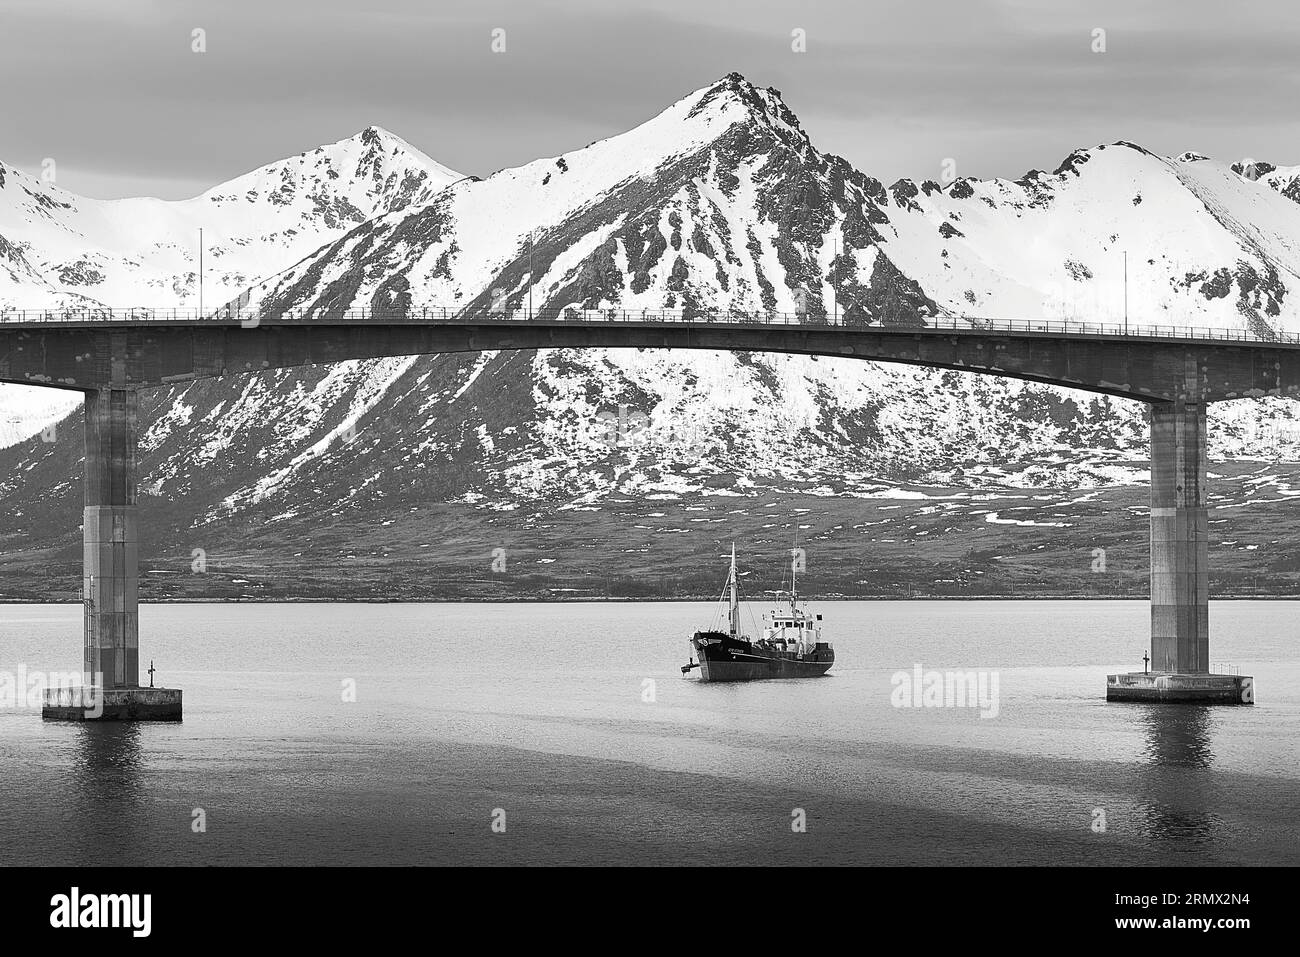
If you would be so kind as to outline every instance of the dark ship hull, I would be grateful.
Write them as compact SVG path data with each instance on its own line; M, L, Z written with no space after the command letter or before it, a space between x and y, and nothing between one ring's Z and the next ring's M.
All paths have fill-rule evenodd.
M812 651L803 655L770 647L762 647L742 638L734 637L721 632L697 632L690 641L698 656L701 680L717 682L819 677L825 674L834 664L834 650L823 643L818 643Z

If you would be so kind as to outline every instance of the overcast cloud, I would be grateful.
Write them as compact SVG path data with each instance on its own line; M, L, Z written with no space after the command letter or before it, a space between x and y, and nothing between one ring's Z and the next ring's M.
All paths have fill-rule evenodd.
M181 0L0 0L0 160L37 172L46 156L57 160L60 186L93 196L188 196L262 164L349 136L370 124L384 126L452 168L477 175L570 149L635 126L694 89L736 69L758 85L779 87L816 145L889 182L900 176L938 178L944 158L953 157L962 176L1016 176L1031 168L1053 168L1073 148L1126 139L1167 154L1193 148L1224 159L1247 157L1300 165L1299 4L1278 0L1107 2L996 0L824 0L800 2L705 0L529 0L525 2L438 0L224 0L218 3ZM206 30L207 53L190 52L193 29ZM806 30L807 53L791 51L791 30ZM491 52L491 30L505 29L506 53ZM1096 28L1105 29L1106 53L1092 52Z

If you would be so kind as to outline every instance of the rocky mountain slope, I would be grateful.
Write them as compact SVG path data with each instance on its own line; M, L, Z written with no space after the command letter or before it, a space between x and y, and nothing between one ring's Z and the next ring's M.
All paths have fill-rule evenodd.
M1141 590L1146 433L1140 405L1008 380L830 358L590 349L391 359L206 382L150 394L142 451L150 594L412 594L425 597L704 592L718 543L735 535L774 568L798 524L809 551L810 587L841 594ZM929 314L1122 319L1124 251L1133 323L1299 330L1300 212L1293 169L1233 168L1193 154L1164 159L1125 142L1072 153L1057 169L1010 180L881 183L814 147L779 95L731 74L628 133L477 181L461 179L381 130L243 176L181 207L118 218L1 166L0 232L11 248L0 303L18 306L83 295L113 306L192 304L192 262L183 237L202 223L215 252L209 300L320 311L357 307L562 308L803 310L853 321L904 322ZM0 518L0 568L17 595L37 567L73 582L78 551L79 427L74 419L36 436L59 410L11 415L10 448L0 453L0 493L13 510ZM1300 434L1293 402L1267 401L1217 406L1211 428L1225 520L1285 522ZM1255 541L1225 527L1226 570L1241 577L1268 565L1284 585L1296 560L1284 535ZM1110 577L1096 578L1092 548L1108 548ZM81 260L102 279L78 283Z

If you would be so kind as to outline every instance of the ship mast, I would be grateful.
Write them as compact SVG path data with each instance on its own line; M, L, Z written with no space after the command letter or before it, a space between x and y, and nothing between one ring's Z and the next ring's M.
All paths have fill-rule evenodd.
M738 636L738 613L739 609L735 552L735 546L733 541L732 546L730 571L728 580L729 596L729 622L730 634L733 638Z
M791 611L792 615L797 614L797 585L798 547L797 543L798 539L798 521L796 518L794 533L794 543L791 554Z

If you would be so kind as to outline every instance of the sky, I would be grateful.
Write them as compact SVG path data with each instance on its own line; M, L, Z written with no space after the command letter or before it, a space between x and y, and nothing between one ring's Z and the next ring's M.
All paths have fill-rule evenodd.
M0 0L0 161L37 173L52 159L59 186L100 199L144 194L181 199L268 163L350 136L372 124L387 128L450 168L479 175L573 149L636 126L688 93L736 70L758 85L778 88L817 148L838 154L878 179L939 178L948 159L962 177L1018 176L1032 168L1054 169L1073 149L1124 139L1168 155L1191 149L1230 161L1248 158L1300 165L1300 5L1289 0L1038 0L475 0Z

